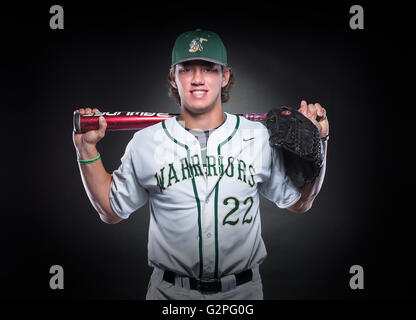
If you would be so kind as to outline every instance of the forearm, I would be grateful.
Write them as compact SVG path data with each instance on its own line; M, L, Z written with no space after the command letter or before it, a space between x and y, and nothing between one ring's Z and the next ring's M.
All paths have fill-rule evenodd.
M300 190L301 194L300 199L296 202L297 203L288 209L293 212L298 212L302 213L308 211L312 206L314 200L319 193L321 189L324 180L326 168L327 144L329 142L323 142L323 146L324 158L322 167L319 176L315 179L313 183L307 184Z
M110 174L105 170L101 158L98 161L86 164L79 163L80 172L84 187L90 201L93 206L99 214L102 220L107 223L114 223L119 221L118 217L112 209L109 197L112 178ZM95 146L93 147L83 148L78 151L78 159L90 159L95 158L99 154Z

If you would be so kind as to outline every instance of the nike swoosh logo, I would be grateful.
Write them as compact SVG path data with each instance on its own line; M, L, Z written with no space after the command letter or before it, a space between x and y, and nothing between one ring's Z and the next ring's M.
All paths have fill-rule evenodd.
M243 141L249 141L254 139L256 137L251 137L253 138L247 138L249 139L243 138Z

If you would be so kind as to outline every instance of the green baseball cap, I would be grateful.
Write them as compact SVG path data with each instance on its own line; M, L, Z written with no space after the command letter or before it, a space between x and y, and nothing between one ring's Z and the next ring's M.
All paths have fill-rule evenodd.
M203 60L219 64L227 67L227 56L226 49L221 39L216 33L206 30L196 29L196 30L183 33L176 39L172 53L172 62L171 67L179 63L192 60Z

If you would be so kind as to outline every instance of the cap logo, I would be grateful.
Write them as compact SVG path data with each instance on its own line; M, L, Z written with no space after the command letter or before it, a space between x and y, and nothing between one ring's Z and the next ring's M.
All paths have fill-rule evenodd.
M204 41L208 41L208 39L202 38L194 38L189 44L190 50L189 48L189 52L194 53L198 51L203 51L203 47L202 44Z

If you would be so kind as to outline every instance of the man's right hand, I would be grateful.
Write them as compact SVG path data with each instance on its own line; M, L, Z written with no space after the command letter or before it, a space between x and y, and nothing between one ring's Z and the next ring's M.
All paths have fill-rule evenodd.
M111 187L112 177L105 169L101 159L92 163L84 164L79 164L80 171L84 187L91 203L98 213L102 221L112 224L120 222L122 220L112 209L109 197ZM98 129L83 133L73 133L73 140L77 153L78 159L85 160L96 158L99 154L96 145L105 135L107 124L104 118L100 116ZM99 109L81 108L73 112L76 112L82 115L93 113L98 113Z
M105 132L107 127L106 121L104 117L99 117L99 126L98 130L93 130L83 133L73 133L73 139L74 145L77 151L78 157L81 159L89 159L97 156L96 144L105 136ZM73 112L78 113L82 115L87 114L93 113L97 113L100 111L96 108L93 109L89 108L81 108Z

